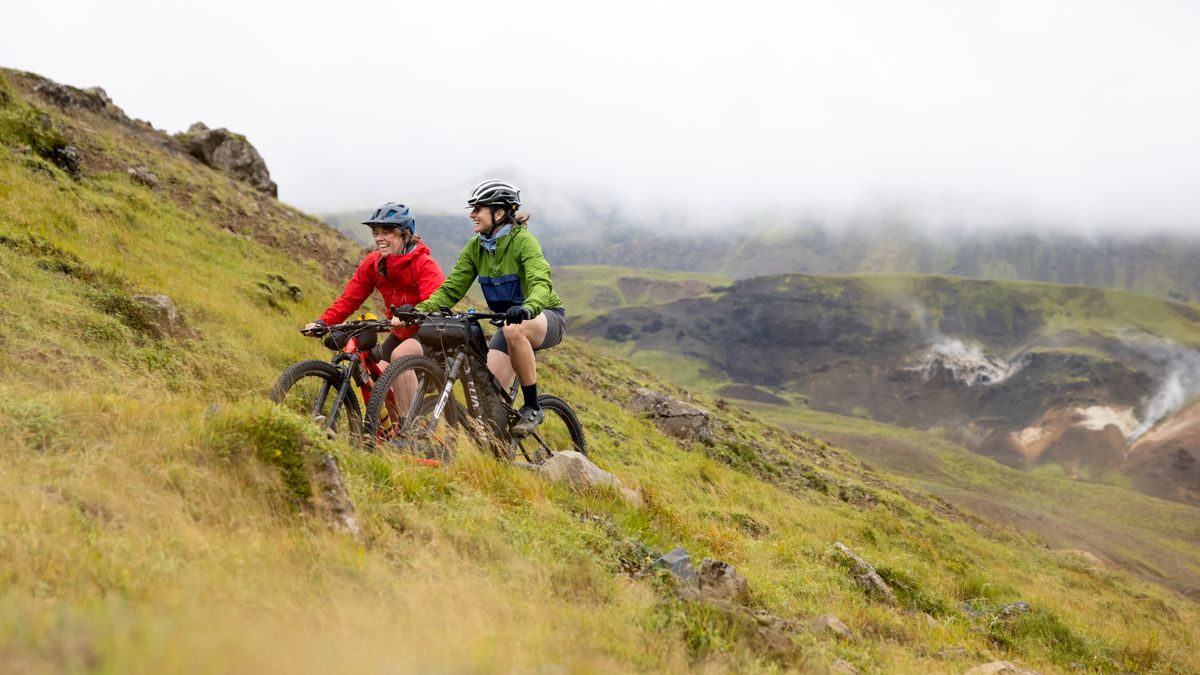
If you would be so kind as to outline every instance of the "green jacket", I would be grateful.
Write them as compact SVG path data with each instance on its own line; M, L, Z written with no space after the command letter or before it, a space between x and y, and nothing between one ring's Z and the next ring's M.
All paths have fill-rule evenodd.
M426 300L415 307L419 311L433 311L442 306L452 307L466 294L474 280L478 279L489 308L494 312L502 312L515 305L524 305L535 317L544 310L563 306L552 285L550 269L537 240L524 226L514 226L509 233L498 239L494 255L483 247L478 237L473 237L462 250L453 269L438 289Z

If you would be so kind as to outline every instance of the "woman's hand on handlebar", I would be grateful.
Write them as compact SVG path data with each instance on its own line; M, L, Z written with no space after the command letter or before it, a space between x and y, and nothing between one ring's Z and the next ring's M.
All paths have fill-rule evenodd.
M305 325L300 332L305 335L310 336L319 336L328 332L328 325L322 320L318 319Z
M391 308L393 317L390 320L391 325L395 327L400 327L412 325L416 322L411 320L415 309L413 304L406 304L399 306L392 306Z

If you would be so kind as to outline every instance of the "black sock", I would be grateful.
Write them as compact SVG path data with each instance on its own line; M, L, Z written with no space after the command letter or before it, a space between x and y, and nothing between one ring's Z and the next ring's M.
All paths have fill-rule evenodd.
M537 399L537 386L535 382L534 384L521 387L524 400L524 406L533 409L541 409Z

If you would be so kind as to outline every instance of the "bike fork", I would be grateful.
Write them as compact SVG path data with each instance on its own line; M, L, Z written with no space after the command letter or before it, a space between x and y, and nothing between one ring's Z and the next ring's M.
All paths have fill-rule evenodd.
M328 429L333 430L336 419L342 403L349 392L351 384L351 375L354 364L352 363L343 369L341 381L337 397L332 405L326 425Z
M459 353L452 363L447 375L446 383L435 407L427 428L427 433L432 435L440 419L445 407L448 403L452 395L452 388L465 361L466 357L465 353Z

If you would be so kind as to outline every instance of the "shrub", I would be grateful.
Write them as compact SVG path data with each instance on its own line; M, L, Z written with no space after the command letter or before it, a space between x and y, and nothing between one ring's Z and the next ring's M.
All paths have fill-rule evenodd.
M212 446L221 457L234 460L250 455L277 469L288 494L296 504L309 505L314 494L309 477L309 463L328 450L329 441L321 437L319 429L309 421L281 406L260 400L241 405L226 413L214 417L209 425L208 433Z
M69 438L67 426L62 411L42 402L31 400L0 400L0 435L35 450L44 451L58 447L66 443Z

